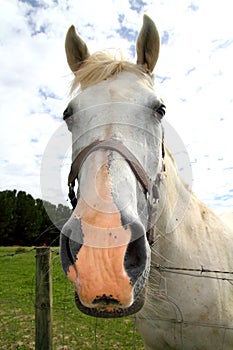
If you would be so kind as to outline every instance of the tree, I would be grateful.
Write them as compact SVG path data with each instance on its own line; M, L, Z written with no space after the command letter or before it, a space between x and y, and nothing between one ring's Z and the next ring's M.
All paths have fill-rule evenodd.
M34 199L30 194L26 194L26 192L22 191L17 192L16 190L12 191L7 190L0 192L0 245L40 245L44 243L47 245L58 245L59 242L60 230L64 223L67 221L71 214L71 210L67 207L60 204L57 206L48 202L44 202L40 199Z
M16 222L15 207L16 199L16 195L17 191L16 190L10 191L7 190L5 191L0 192L0 245L7 245L5 244L11 245L13 241L13 235L15 230Z
M49 245L58 245L59 243L59 237L60 233L58 229L55 224L56 222L56 206L47 201L43 201L40 199L36 199L36 203L39 217L41 221L40 226L40 233L35 240L35 244L38 245L44 244Z
M31 195L26 193L20 190L17 195L16 202L16 216L15 239L15 244L19 244L21 245L25 243L29 244L29 245L33 244L34 239L39 235L40 229L40 216L38 215L38 211L36 207L36 203L34 199Z

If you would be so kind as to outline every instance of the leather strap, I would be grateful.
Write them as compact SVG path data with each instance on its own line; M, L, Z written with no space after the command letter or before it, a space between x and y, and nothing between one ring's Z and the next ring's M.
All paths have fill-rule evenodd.
M91 153L100 149L104 149L116 151L123 156L129 165L134 174L136 178L141 184L143 188L145 194L148 194L149 214L147 237L149 243L151 246L155 242L154 231L153 227L156 219L157 210L157 206L159 199L159 188L160 184L161 174L157 174L156 180L154 181L151 180L138 160L126 146L124 146L122 142L115 140L98 140L93 142L82 150L77 156L72 163L70 172L68 176L69 196L73 208L74 210L77 204L77 199L76 195L74 191L75 181L78 177L82 166L84 162ZM165 153L164 148L164 144L162 140L162 157L164 158ZM165 171L164 162L162 171Z
M77 156L72 163L70 172L68 178L68 186L73 185L76 178L78 178L79 173L84 162L89 155L95 151L99 149L104 149L116 151L123 156L131 168L134 174L137 179L141 184L144 190L144 193L150 192L151 188L153 184L151 180L148 176L140 163L130 150L126 147L120 141L114 140L106 140L100 141L98 140L93 142L82 150Z

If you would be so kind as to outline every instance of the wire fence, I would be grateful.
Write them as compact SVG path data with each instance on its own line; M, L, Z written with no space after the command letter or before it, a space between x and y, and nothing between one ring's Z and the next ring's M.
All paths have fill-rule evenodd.
M52 348L57 350L96 349L134 349L141 350L145 348L133 322L133 318L127 317L119 319L99 319L86 316L79 312L75 306L73 286L63 274L60 264L58 248L52 248L52 277L53 299L52 311L53 325ZM0 248L0 349L5 350L13 349L26 350L35 348L35 323L36 253L35 248L10 247ZM184 267L171 267L155 264L150 267L163 275L175 274L190 278L213 279L233 285L233 271L227 271L213 270L203 267L192 269ZM232 326L205 322L195 322L191 320L184 320L180 311L180 316L175 319L171 319L164 317L152 317L152 321L164 322L178 325L180 334L180 349L185 349L183 338L183 327L188 327L223 330L221 349L224 349L225 334L233 331L233 320Z
M98 319L84 315L77 310L74 299L74 290L72 285L64 275L61 267L58 248L51 248L52 254L52 287L53 293L52 316L53 320L52 335L52 349L57 350L66 350L89 349L93 350L124 349L135 349L140 350L144 349L143 343L138 333L135 328L132 318L126 317L119 319ZM0 350L24 350L35 349L35 326L36 322L35 317L36 273L36 248L8 247L0 247Z
M196 339L199 337L204 343L209 334L211 337L214 333L218 335L215 338L216 342L214 346L217 349L226 350L232 349L233 329L233 318L231 324L223 318L215 323L208 319L204 322L187 319L183 317L181 308L173 301L174 305L178 311L176 320L164 317L153 317L153 321L165 322L169 324L179 325L179 346L180 350L186 350L185 344L184 329L190 328L196 335ZM200 266L200 268L193 268L169 266L163 266L159 264L154 264L150 267L158 272L163 276L175 275L187 278L192 278L206 280L207 284L209 280L219 281L221 283L228 283L231 287L233 284L233 271L227 271L211 269ZM232 309L230 305L226 305L226 300L222 302L223 309L230 311ZM193 290L192 298L190 294L190 304L198 297ZM207 348L211 347L205 347L205 344L195 346L198 349ZM222 295L224 295L225 286L221 284ZM205 285L207 292L211 285ZM204 337L201 335L201 331L205 330Z
M168 267L157 264L155 264L150 267L157 270L160 272L164 272L173 274L177 274L185 276L200 278L212 279L226 281L230 283L231 284L233 284L233 278L222 276L221 277L208 275L205 273L212 274L233 275L233 271L228 271L214 270L208 269L201 266L201 268L195 268L175 267ZM200 274L194 274L194 272L198 273Z

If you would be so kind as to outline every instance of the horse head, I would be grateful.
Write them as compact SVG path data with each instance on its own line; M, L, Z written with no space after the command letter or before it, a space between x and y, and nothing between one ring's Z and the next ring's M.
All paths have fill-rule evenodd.
M61 262L66 275L74 283L78 308L86 314L101 317L116 317L128 315L137 312L143 306L150 267L151 251L150 246L153 242L153 227L158 214L157 207L160 178L163 166L163 131L161 121L164 111L164 105L154 92L152 72L157 61L159 52L159 36L155 25L151 19L145 14L142 27L137 40L137 64L132 64L105 51L90 54L85 42L77 35L72 25L68 31L65 44L68 63L74 75L73 91L79 86L78 92L69 104L64 113L64 118L72 135L73 161L69 178L70 191L74 206L73 214L64 226L61 233ZM78 180L77 196L73 191L75 180Z

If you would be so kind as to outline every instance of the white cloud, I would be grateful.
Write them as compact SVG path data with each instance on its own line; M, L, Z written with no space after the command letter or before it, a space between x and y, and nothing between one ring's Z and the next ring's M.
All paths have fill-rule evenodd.
M36 196L40 193L39 183L40 161L47 143L54 132L61 124L59 120L68 101L69 82L73 79L65 59L64 40L67 30L71 24L75 24L77 30L86 41L91 51L109 47L122 48L126 53L126 57L132 55L131 42L121 36L119 18L126 31L130 29L135 33L141 29L142 15L145 11L154 19L162 36L167 43L161 47L161 53L155 73L162 77L169 77L162 84L156 83L156 90L167 103L167 119L177 131L187 146L192 161L196 160L193 166L194 188L198 195L218 210L233 204L232 181L232 135L232 68L233 46L232 23L232 0L197 0L193 1L181 0L145 1L140 13L132 8L130 1L58 0L30 1L2 0L0 18L0 66L1 126L0 130L1 146L0 155L1 167L0 190L17 188L25 190ZM224 202L221 196L232 195Z

